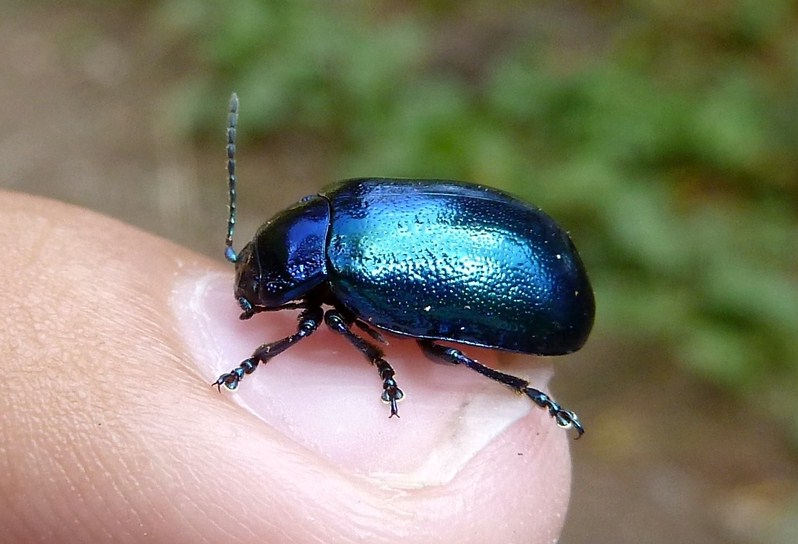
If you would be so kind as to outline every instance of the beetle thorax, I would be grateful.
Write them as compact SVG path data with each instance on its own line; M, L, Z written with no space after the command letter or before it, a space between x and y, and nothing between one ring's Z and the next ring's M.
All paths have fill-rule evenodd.
M252 241L243 248L238 257L236 265L237 278L236 299L244 298L255 307L274 309L294 301L306 298L326 279L326 239L329 226L329 205L324 198L314 197L305 200L279 214L260 228Z

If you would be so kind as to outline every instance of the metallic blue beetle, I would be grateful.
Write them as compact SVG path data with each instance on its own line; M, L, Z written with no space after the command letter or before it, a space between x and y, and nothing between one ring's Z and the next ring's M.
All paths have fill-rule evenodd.
M225 257L237 266L235 295L243 310L241 320L263 311L301 309L297 331L286 338L262 345L235 369L219 377L213 385L235 389L243 376L315 331L322 320L332 329L345 337L375 365L383 382L382 399L391 405L391 416L397 415L397 402L404 396L381 349L352 331L353 324L376 340L383 340L377 329L416 339L424 352L443 362L462 364L525 395L550 412L560 426L584 432L578 417L524 380L487 367L454 348L437 343L443 341L538 355L562 355L578 350L585 343L593 323L595 309L593 293L583 265L569 236L547 214L502 192L483 186L443 180L354 179L340 182L318 195L310 196L272 218L237 255L231 246L236 217L235 141L239 103L235 94L231 98L227 145L230 205Z

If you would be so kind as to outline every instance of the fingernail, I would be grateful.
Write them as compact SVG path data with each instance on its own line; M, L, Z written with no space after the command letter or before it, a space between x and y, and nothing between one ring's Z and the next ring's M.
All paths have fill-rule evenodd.
M322 324L318 331L244 377L235 392L222 388L222 395L208 402L235 402L274 429L340 467L360 475L374 477L393 486L409 488L447 483L478 453L518 420L526 416L561 433L544 411L502 385L460 366L433 363L424 356L413 340L386 336L391 345L381 346L396 372L396 381L406 396L399 404L399 418L389 418L390 410L381 400L382 383L375 368L351 344ZM185 339L201 376L196 387L209 387L221 374L231 371L259 345L295 333L297 311L263 312L244 322L237 318L241 311L233 297L232 273L209 272L178 280L172 302ZM512 370L544 389L551 376L550 368L537 366L533 358ZM496 352L464 346L463 351L490 366L496 364Z

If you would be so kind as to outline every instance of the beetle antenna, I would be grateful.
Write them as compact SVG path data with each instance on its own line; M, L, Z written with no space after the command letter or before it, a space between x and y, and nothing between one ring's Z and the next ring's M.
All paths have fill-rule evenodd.
M236 222L237 213L236 196L236 162L235 158L236 146L236 138L238 118L239 101L236 93L233 92L230 100L227 130L227 164L229 196L229 211L225 252L225 256L227 260L233 263L237 261L238 256L236 252L233 248L233 235Z

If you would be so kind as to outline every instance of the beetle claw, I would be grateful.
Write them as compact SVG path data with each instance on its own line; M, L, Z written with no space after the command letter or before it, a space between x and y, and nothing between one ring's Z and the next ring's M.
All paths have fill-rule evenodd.
M534 403L543 408L548 409L549 413L555 420L559 427L567 429L572 427L578 432L576 439L580 438L584 433L584 429L576 413L572 411L564 409L550 397L547 394L535 389L527 387L523 391Z
M555 417L557 425L564 429L573 428L577 431L577 435L574 439L579 439L584 433L584 429L577 415L573 411L565 410L560 410L552 417Z
M390 418L395 416L399 418L397 402L403 399L404 395L403 391L396 386L395 382L391 378L392 385L388 385L384 390L381 397L383 401L390 404L391 410Z
M233 373L226 373L219 376L216 381L211 384L211 386L216 386L220 393L222 385L229 390L234 390L237 388L240 378L237 374Z

